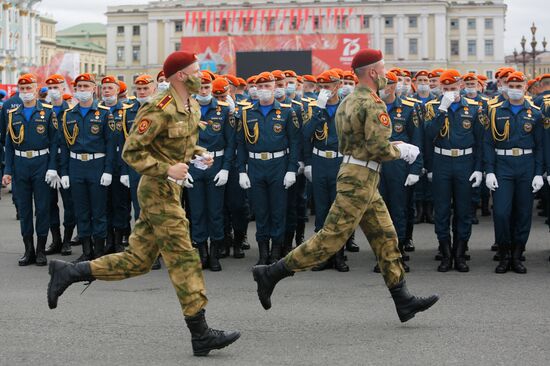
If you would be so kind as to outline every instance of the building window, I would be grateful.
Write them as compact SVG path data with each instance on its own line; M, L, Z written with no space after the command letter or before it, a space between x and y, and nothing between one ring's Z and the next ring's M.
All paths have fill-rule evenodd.
M132 58L133 62L139 62L140 60L140 46L132 46Z
M486 73L486 77L490 80L494 79L493 78L493 71L491 70L486 70L485 75Z
M222 19L220 26L219 32L220 31L221 32L226 32L228 28L227 25L227 19Z
M385 41L385 54L392 55L394 54L394 44L393 39L389 38L386 38Z
M459 41L457 40L451 40L450 43L450 48L451 56L458 56L459 54Z
M474 18L468 18L467 21L467 26L468 30L475 30L476 28L476 19Z
M417 55L418 53L418 39L414 38L410 38L409 41L409 54L412 55Z
M491 18L485 18L485 29L488 30L492 30L493 28L493 19Z
M368 29L370 26L370 17L366 16L363 16L362 23L362 28L364 29Z
M201 19L199 25L199 32L205 32L206 30L206 21L205 19Z
M485 40L485 56L493 56L494 54L494 49L493 40Z
M385 16L384 19L385 28L393 28L393 17L389 16Z
M339 17L337 19L337 29L341 29L339 30L345 29L347 21L347 15L343 15L345 16Z
M292 30L296 30L297 28L297 17L293 17L292 21L290 23L290 29Z
M132 32L133 36L139 36L140 34L140 26L138 25L134 25L132 28Z
M181 48L181 42L176 42L174 45L174 49L175 51L179 51Z
M409 28L417 28L418 24L418 17L416 16L410 16L408 17L409 23Z
M313 19L313 28L314 30L318 30L320 28L321 18L320 16L316 15Z
M124 26L117 26L117 34L119 35L123 35L124 33Z
M273 17L272 17L268 20L268 24L267 29L269 31L274 31L275 29L276 19ZM315 24L315 20L319 18L318 17L314 17L314 29L317 29ZM318 28L318 24L317 22L317 26Z
M118 46L117 49L117 61L121 62L124 61L124 55L125 51L124 50L124 46Z
M123 81L124 83L125 79L124 75L118 75L117 78L119 81Z
M458 19L454 18L450 20L450 26L451 30L458 30L459 26L459 24Z
M95 64L92 64L91 67L91 73L94 74L95 74Z
M468 40L467 43L467 48L468 56L476 56L477 45L476 40Z
M183 30L183 21L175 21L175 32L182 32Z
M84 65L84 73L88 73L88 65L86 62Z

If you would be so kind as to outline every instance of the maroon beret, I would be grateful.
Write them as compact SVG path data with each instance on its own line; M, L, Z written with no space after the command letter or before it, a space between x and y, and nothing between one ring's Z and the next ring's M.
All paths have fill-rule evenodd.
M163 65L163 70L165 74L166 78L168 78L173 75L177 72L198 61L198 59L195 54L182 51L175 51L167 57Z
M370 49L363 49L358 52L353 58L351 66L353 70L355 69L373 64L383 59L383 55L380 50Z

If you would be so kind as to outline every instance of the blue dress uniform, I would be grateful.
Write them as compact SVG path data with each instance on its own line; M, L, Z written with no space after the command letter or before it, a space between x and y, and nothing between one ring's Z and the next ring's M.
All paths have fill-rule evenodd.
M411 165L403 160L396 160L383 163L380 178L379 190L387 206L398 236L398 247L403 257L405 255L404 246L408 236L407 231L409 220L413 218L409 215L412 202L413 187L404 185L409 174L420 176L422 172L423 160L420 153L415 162ZM388 113L392 122L392 134L389 141L401 141L412 144L420 148L422 145L422 131L415 103L409 100L403 99L396 97L394 102L390 104L386 103ZM404 269L408 272L408 266L403 262Z
M6 162L5 174L13 177L13 186L18 187L13 191L20 215L20 224L21 232L25 246L25 254L18 264L27 265L36 262L37 265L46 265L45 248L49 227L50 186L45 182L46 170L56 170L56 160L58 148L57 129L56 131L57 119L50 105L36 101L35 107L26 108L22 105L7 112ZM33 203L36 210L36 229L33 225ZM33 242L35 228L37 236L36 257Z
M193 179L193 187L189 189L189 198L191 222L191 239L198 247L204 268L208 259L207 244L208 238L210 238L210 269L217 271L222 270L218 260L219 254L224 245L224 203L225 185L217 186L213 178L223 169L229 171L233 163L236 148L235 141L235 117L230 111L228 104L212 98L210 103L206 105L201 105L201 118L198 145L206 149L215 159L211 169L201 170L192 165L189 169L189 173Z
M120 165L121 175L128 175L130 183L130 196L135 220L139 219L140 211L140 206L137 197L137 187L142 176L132 168L128 166L126 162L123 160L121 155L124 144L132 128L138 111L141 106L138 101L133 101L129 108L125 108L125 119L121 124L123 130L119 132L118 145L118 161Z
M428 103L425 118L425 138L433 142L434 149L433 160L433 165L430 169L433 173L433 186L435 217L435 230L443 259L437 271L446 272L452 267L452 258L454 257L456 269L462 272L469 271L464 255L471 233L471 217L470 206L472 191L470 176L475 171L481 171L482 157L483 120L477 102L461 97L459 102L452 103L447 112L438 110L441 98ZM454 213L456 217L456 240L453 240L452 257L451 252L450 217L452 204L454 204Z
M540 110L526 99L521 106L515 106L506 101L491 105L489 112L489 121L485 130L484 147L484 167L487 174L495 174L499 186L493 193L493 213L495 236L495 242L498 247L501 262L496 270L497 274L505 272L511 265L517 273L525 273L525 269L520 260L529 236L531 225L533 201L532 182L534 176L543 174L543 122ZM512 260L508 262L511 254Z
M6 100L3 105L0 111L0 145L4 144L6 140L7 127L8 119L8 111L20 106L24 103L17 94L12 97ZM12 183L12 201L16 209L16 216L19 220L19 215L17 203L15 198L16 190L16 185ZM1 156L0 162L5 162L5 156ZM1 153L4 151L0 151L0 155L4 155Z
M243 108L241 112L241 121L237 136L239 173L245 173L248 160L248 172L251 184L250 193L256 219L256 239L258 243L260 252L259 264L264 264L268 261L269 253L269 240L272 239L272 258L280 257L285 233L285 219L287 195L283 182L287 171L296 173L298 166L298 154L300 134L298 118L291 105L275 102L270 106L262 106L257 102L250 106Z
M107 199L107 187L101 185L100 181L103 173L112 174L116 160L116 128L114 120L109 108L100 106L95 99L90 108L81 109L80 103L64 112L59 128L64 138L64 144L62 144L62 176L69 176L77 222L78 235L83 247L83 256L78 260L88 260L93 259L94 251L96 256L103 256L105 240L107 233L107 215L106 211ZM92 235L94 248L92 248L91 241Z

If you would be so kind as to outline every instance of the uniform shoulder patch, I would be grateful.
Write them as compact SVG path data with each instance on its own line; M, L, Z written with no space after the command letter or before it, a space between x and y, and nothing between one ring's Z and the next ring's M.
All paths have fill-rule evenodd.
M217 101L218 105L224 106L228 107L229 105L229 103L222 101L218 101L218 103Z
M390 125L391 121L390 116L385 112L383 112L378 115L378 119L381 124L387 127L388 126Z
M13 108L9 110L8 109L8 113L12 113L16 111L19 107L14 107L16 108Z
M498 102L499 100L498 96L493 97L492 99L488 100L488 104L493 104Z
M466 100L468 104L473 105L478 105L478 102L472 99L468 98L465 97L464 99Z
M401 100L402 104L410 107L414 107L415 106L414 102L413 102L409 100L402 100L402 102Z
M244 106L252 105L251 104L250 102L249 104L249 102L245 100L242 100L238 102L237 105L245 107Z
M254 105L248 105L244 107L241 109L246 110L251 109L253 106Z
M489 107L492 108L500 107L503 103L504 102L501 102L497 103L489 104Z
M317 101L313 101L309 102L308 106L313 107L317 106Z
M292 121L295 127L295 128L299 129L300 128L299 121L297 115L293 109L291 114L292 118Z
M295 100L292 100L292 103L302 106L304 105L302 103Z
M440 104L440 101L439 101L435 99L433 100L432 100L426 103L426 105L431 105Z
M488 97L482 96L481 95L481 99L487 102L490 100Z
M284 108L291 108L291 104L280 103L280 106Z
M143 119L139 122L138 129L138 133L140 134L144 134L149 128L152 122L148 119Z
M161 109L165 109L173 100L173 97L170 95L166 95L158 102L156 106Z
M549 129L550 127L550 117L546 117L544 120L544 129Z
M422 103L421 101L415 98L409 97L407 97L408 100L416 103Z
M133 105L135 104L129 104L123 103L123 109L129 109L135 106Z
M110 108L102 105L98 105L98 108L101 109L110 111Z
M54 107L50 104L42 103L42 106L45 108L51 109Z
M536 106L531 100L528 100L528 102L530 105L531 106L537 110L541 111L540 110L540 107Z

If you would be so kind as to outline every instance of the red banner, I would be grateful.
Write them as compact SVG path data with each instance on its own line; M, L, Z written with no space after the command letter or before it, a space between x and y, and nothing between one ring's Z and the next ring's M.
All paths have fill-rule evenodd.
M361 49L368 47L369 42L367 34L312 34L304 35L297 34L293 35L262 35L238 36L190 37L181 37L182 50L197 53L202 69L207 69L220 74L230 73L235 75L236 67L236 52L259 51L273 52L278 50L283 51L295 51L312 50L312 71L316 75L330 68L337 67L344 69L349 69L354 55Z

